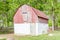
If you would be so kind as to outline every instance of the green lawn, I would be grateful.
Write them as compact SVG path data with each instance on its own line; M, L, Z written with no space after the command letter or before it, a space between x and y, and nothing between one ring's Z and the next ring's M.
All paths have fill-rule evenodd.
M5 39L0 39L1 40L7 40Z
M15 40L60 40L60 31L56 31L52 33L49 33L54 35L52 36L50 36L47 34L36 36L15 36Z

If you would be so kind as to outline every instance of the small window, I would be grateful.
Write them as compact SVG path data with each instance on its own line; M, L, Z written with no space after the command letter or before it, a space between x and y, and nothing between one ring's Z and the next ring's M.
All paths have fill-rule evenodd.
M28 15L27 17L27 12L22 12L24 21L25 22L29 21L27 19Z
M23 12L23 14L27 14L27 12Z
M31 20L31 16L30 12L22 12L23 16L24 22L30 22Z

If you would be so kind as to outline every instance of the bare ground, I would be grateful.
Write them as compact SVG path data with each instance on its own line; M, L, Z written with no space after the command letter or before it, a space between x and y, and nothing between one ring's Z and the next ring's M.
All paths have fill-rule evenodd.
M13 38L14 36L14 34L0 34L0 39L2 39L7 38L5 39L9 38Z

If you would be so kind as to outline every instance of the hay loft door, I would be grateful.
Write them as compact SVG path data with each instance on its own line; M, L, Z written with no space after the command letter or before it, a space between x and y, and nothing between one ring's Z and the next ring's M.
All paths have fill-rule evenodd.
M31 35L35 35L36 33L36 23L30 23L30 29Z

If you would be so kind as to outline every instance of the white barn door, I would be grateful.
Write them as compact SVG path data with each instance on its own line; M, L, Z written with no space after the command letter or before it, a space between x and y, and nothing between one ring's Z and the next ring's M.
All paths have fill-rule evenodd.
M36 33L36 23L30 23L30 29L31 35L35 35Z

